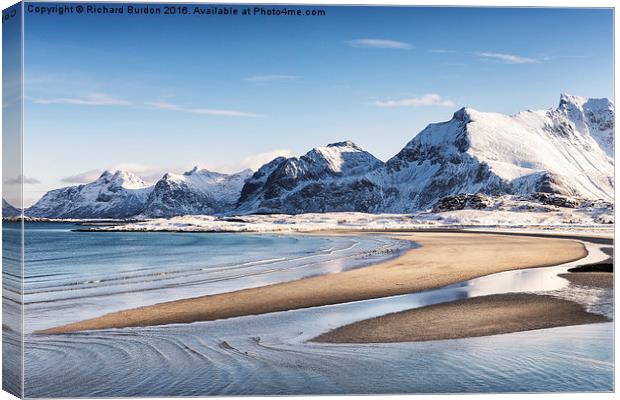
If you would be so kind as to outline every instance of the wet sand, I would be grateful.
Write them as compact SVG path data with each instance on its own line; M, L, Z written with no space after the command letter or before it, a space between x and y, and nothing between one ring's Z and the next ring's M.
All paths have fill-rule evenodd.
M386 315L362 321L341 327L319 336L312 341L318 342L339 343L375 343L425 341L484 336L555 327L577 325L610 321L604 316L589 313L579 304L549 296L523 293L512 293L477 297L438 304Z
M442 287L454 283L508 270L556 265L577 260L588 255L585 247L578 241L566 239L456 232L417 232L413 233L392 233L391 236L414 241L423 247L409 250L398 258L364 268L260 287L163 303L111 313L95 318L37 332L47 334L56 334L87 330L186 323L212 320L334 304L410 293Z
M614 282L614 274L609 272L574 272L570 273L560 274L559 276L568 280L572 284L592 288L605 289L609 289L613 288Z

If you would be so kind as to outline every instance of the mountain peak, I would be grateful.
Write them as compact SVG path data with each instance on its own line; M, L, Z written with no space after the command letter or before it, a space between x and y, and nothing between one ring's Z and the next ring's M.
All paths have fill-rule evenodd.
M231 174L231 176L237 176L246 177L246 178L251 176L254 172L251 168L246 168L238 172Z
M456 111L453 115L453 119L459 121L468 122L472 121L472 116L477 111L469 107L462 107L462 108Z
M107 178L105 177L110 177L114 174L111 171L106 169L101 174L98 179Z
M197 165L195 166L190 170L183 173L185 174L182 175L187 175L185 176L191 175L195 173L199 170L199 167Z
M587 98L566 93L562 93L560 97L560 101L558 109L563 110L567 110L576 109L581 111L584 110L589 110L595 112L599 111L612 110L614 109L614 104L609 98Z
M580 108L585 104L586 100L586 99L580 96L577 96L566 93L561 93L560 98L559 108L566 108L572 106L576 106L574 107Z
M144 188L148 186L143 180L136 175L128 171L124 170L117 170L113 172L109 170L105 170L96 181L107 184L111 184L128 189L139 189Z
M361 150L361 148L354 143L354 142L350 140L346 140L344 141L336 142L328 144L326 147L344 147L353 148L357 150Z
M213 171L203 168L202 169L195 165L191 170L183 173L183 176L188 177L199 177L209 179L219 179L228 176L228 174Z
M550 111L551 115L559 115L569 121L574 125L576 130L592 137L609 156L613 157L614 151L614 105L612 101L606 98L585 98L564 93L560 97L560 103L557 109Z

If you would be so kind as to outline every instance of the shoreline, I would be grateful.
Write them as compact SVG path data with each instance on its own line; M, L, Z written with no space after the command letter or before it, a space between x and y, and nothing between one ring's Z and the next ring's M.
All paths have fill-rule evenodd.
M447 232L426 232L390 233L395 238L413 241L422 246L407 251L397 258L363 268L260 287L161 303L143 307L114 312L90 319L34 332L40 334L57 334L100 329L162 325L214 320L350 302L417 292L441 287L494 273L519 269L552 266L578 260L586 256L587 252L583 244L571 239L546 238L484 233L484 239L477 233L451 231ZM354 233L336 231L331 234L349 234Z

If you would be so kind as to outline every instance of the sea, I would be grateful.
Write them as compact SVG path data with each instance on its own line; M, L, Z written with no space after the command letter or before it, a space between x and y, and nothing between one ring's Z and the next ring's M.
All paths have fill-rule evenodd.
M9 245L3 253L3 360L5 372L18 376L20 334L23 330L23 368L25 397L93 397L323 394L354 394L613 391L613 323L606 323L548 329L484 337L413 343L371 344L329 344L312 342L312 338L340 326L388 313L466 297L515 291L551 291L562 294L569 282L556 275L565 266L506 272L426 292L313 308L187 324L105 330L46 336L35 331L102 315L110 312L168 301L266 285L364 267L399 256L418 244L385 235L371 234L352 235L140 232L80 232L81 225L66 223L25 223L23 287L18 253ZM19 223L3 222L4 243L17 243L20 235ZM587 300L596 309L610 293L590 294ZM23 290L23 326L19 306L19 290ZM612 315L614 309L598 307L597 312Z

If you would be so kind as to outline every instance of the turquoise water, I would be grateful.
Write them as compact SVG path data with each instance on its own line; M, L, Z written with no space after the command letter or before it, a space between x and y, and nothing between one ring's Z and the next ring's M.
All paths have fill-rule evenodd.
M75 232L76 225L56 223L26 224L25 239L24 301L26 312L24 327L26 333L103 314L107 312L172 300L211 294L293 280L314 275L332 273L363 266L395 256L411 245L407 242L371 235L358 237L332 236L213 233Z
M36 330L99 315L106 312L181 298L210 294L361 267L398 255L411 244L383 236L367 235L348 237L302 235L205 234L195 233L101 233L73 232L73 224L26 224L25 331L26 397L134 396L180 396L230 394L425 393L470 392L608 391L613 389L613 327L611 323L551 329L489 337L419 343L352 345L317 344L308 340L335 327L374 316L443 301L510 290L567 290L566 285L552 268L498 274L433 291L337 305L206 322L155 327L115 329L53 336L32 334Z

